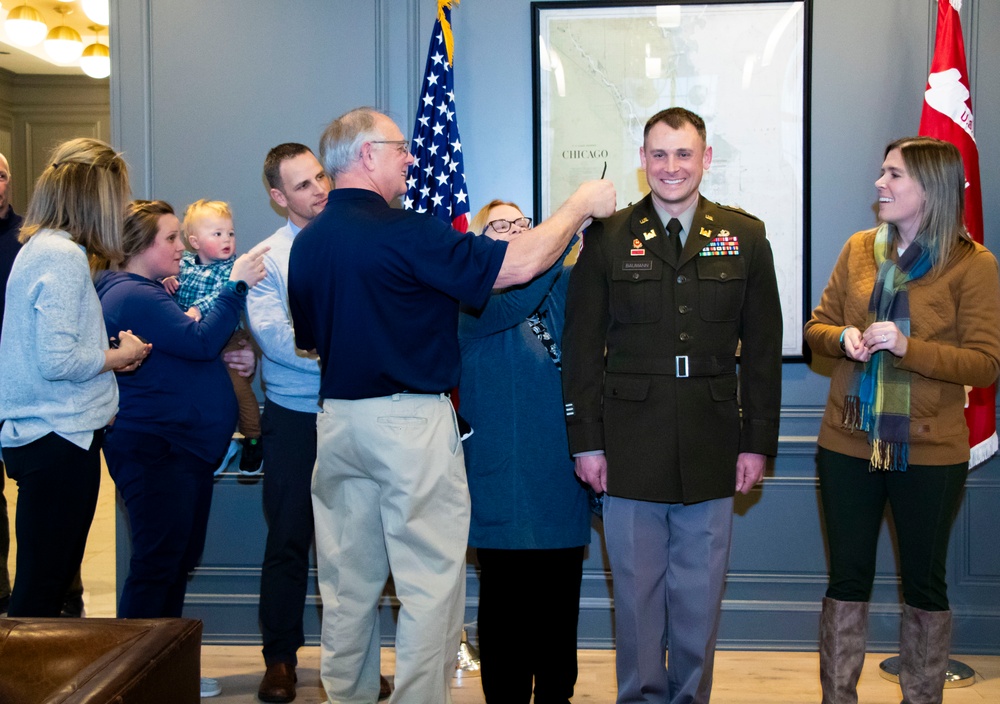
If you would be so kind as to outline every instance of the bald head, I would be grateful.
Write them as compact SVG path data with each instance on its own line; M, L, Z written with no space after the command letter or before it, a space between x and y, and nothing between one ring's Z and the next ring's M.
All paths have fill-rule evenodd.
M0 218L7 217L10 207L10 174L9 163L4 155L0 152Z

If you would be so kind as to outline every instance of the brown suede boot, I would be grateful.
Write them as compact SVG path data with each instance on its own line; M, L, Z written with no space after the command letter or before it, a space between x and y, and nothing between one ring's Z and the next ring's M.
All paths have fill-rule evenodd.
M900 638L900 671L899 676L903 697L902 704L941 704L943 697L943 688L948 664L951 640L952 616L951 611L930 612L903 604Z
M857 704L858 700L856 688L864 663L868 621L868 602L846 602L824 597L822 604L819 647L820 659L820 674L823 704Z

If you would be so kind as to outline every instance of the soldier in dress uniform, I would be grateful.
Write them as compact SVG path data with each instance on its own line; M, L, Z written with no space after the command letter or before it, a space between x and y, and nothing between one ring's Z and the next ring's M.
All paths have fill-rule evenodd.
M781 313L772 255L762 221L739 209L718 205L699 195L700 180L713 159L701 117L676 106L658 113L646 123L640 157L652 192L638 203L590 226L570 282L564 338L563 378L570 449L576 459L576 475L598 492L605 492L605 533L614 582L618 688L618 702L708 703L711 690L715 645L730 547L734 492L746 493L762 479L766 457L776 455L781 385Z

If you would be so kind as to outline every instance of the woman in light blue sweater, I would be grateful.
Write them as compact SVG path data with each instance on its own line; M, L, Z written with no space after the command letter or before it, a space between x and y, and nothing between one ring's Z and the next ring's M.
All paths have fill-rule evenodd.
M111 350L92 276L120 261L121 220L129 194L127 167L119 155L105 143L92 139L75 139L56 147L39 179L21 230L22 249L15 260L8 283L0 350L0 439L8 474L18 485L16 532L18 546L16 574L8 615L23 617L59 616L65 594L79 566L96 506L100 476L100 449L104 429L117 411L118 393L112 370L134 371L149 352L150 346L128 332L118 332L117 347Z
M559 346L561 342L569 270L561 261L527 285L494 291L483 310L462 309L458 323L462 365L459 408L474 430L464 444L472 509L469 544L477 549L481 576L478 621L483 687L487 703L528 704L534 686L535 702L569 702L577 676L576 643L583 556L591 534L588 496L575 476L573 461L569 455L562 401ZM494 200L474 217L469 229L495 239L532 236L530 222L513 203Z

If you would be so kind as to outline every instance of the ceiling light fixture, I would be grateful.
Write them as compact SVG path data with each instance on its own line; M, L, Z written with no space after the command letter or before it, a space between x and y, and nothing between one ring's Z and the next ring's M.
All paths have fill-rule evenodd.
M82 5L84 12L89 19L95 23L104 26L109 26L109 0L82 0Z
M79 59L84 48L82 38L76 30L64 24L51 29L45 37L44 44L45 50L56 63L69 64ZM62 16L65 23L65 15L73 11L59 6L53 9Z
M93 25L88 28L95 32L95 41L84 49L80 61L81 69L89 76L93 78L105 78L109 76L111 69L110 54L108 46L99 42L98 34L102 28L96 25Z
M40 13L36 9L26 4L11 9L5 21L4 27L10 40L17 45L27 47L36 45L44 39L48 28L43 21Z

